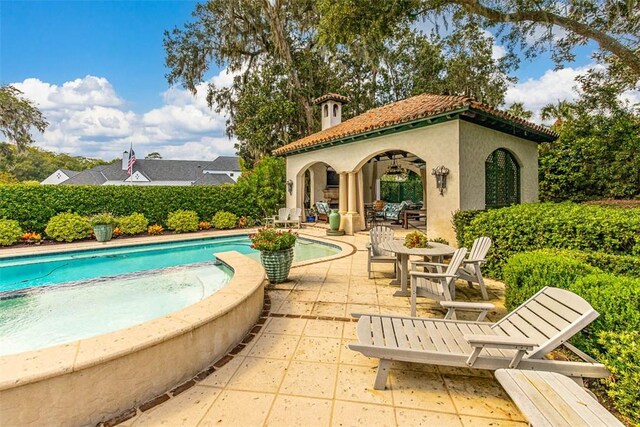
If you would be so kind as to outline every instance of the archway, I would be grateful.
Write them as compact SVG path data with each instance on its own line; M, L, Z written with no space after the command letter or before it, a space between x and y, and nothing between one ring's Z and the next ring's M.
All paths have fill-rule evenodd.
M311 209L317 206L318 202L325 202L329 208L338 208L339 200L339 174L331 165L322 161L316 161L308 164L301 168L296 177L296 205L305 209L304 219Z
M520 203L520 165L515 156L508 150L504 148L498 148L491 153L485 160L485 208L491 208L502 207Z

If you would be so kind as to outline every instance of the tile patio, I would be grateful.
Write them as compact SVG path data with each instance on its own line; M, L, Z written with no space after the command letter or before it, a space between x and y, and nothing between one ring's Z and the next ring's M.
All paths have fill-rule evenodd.
M375 279L367 279L365 246L368 236L360 234L341 238L358 249L349 257L293 269L288 283L266 287L271 303L270 315L258 334L233 359L191 388L121 424L125 426L356 426L527 426L521 414L489 372L446 368L406 363L393 363L387 390L382 391L372 389L378 360L367 358L348 349L347 344L354 341L356 324L347 317L354 312L372 312L410 314L408 298L392 297L395 288L388 284L393 273L391 265L375 265ZM502 301L503 288L500 283L488 281L490 299L499 307L487 317L492 321L504 314ZM444 313L432 302L424 299L418 303L418 315L443 317ZM460 300L481 300L479 288L469 289L459 281L457 291ZM307 228L301 232L311 235L325 235L321 229Z

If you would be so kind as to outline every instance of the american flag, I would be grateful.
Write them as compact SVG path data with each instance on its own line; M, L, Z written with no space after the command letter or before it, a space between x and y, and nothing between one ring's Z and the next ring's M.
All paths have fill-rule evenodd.
M127 172L130 177L132 174L132 168L136 161L135 153L131 147L129 152L129 156L127 166Z

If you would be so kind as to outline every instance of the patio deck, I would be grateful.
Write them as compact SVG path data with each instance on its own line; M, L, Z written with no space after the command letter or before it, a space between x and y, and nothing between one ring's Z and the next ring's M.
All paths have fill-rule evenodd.
M261 328L244 348L232 357L226 357L215 371L181 393L174 391L171 398L123 422L122 426L208 426L212 425L267 426L414 426L418 425L459 426L526 426L523 417L489 371L440 368L432 366L394 362L390 375L390 384L384 392L372 389L378 360L367 358L347 348L347 344L355 340L355 323L349 317L351 312L409 313L409 299L391 296L396 288L388 285L393 272L391 265L375 265L375 279L367 279L365 245L368 237L364 234L339 238L359 249L352 256L293 269L288 283L267 287L270 304L270 312ZM499 283L487 280L490 299L499 308L488 316L491 321L502 315L503 286ZM443 317L444 312L434 303L424 299L418 302L418 315ZM481 300L480 292L459 281L457 293L460 300ZM301 233L320 236L325 230L307 227Z

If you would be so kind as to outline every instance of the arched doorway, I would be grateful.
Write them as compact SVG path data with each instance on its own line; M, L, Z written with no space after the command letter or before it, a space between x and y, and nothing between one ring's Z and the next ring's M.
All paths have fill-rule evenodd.
M297 205L302 207L306 210L303 219L313 209L317 207L318 202L324 202L323 205L329 208L338 208L339 196L339 175L333 167L327 163L320 161L307 164L297 175L296 195Z

